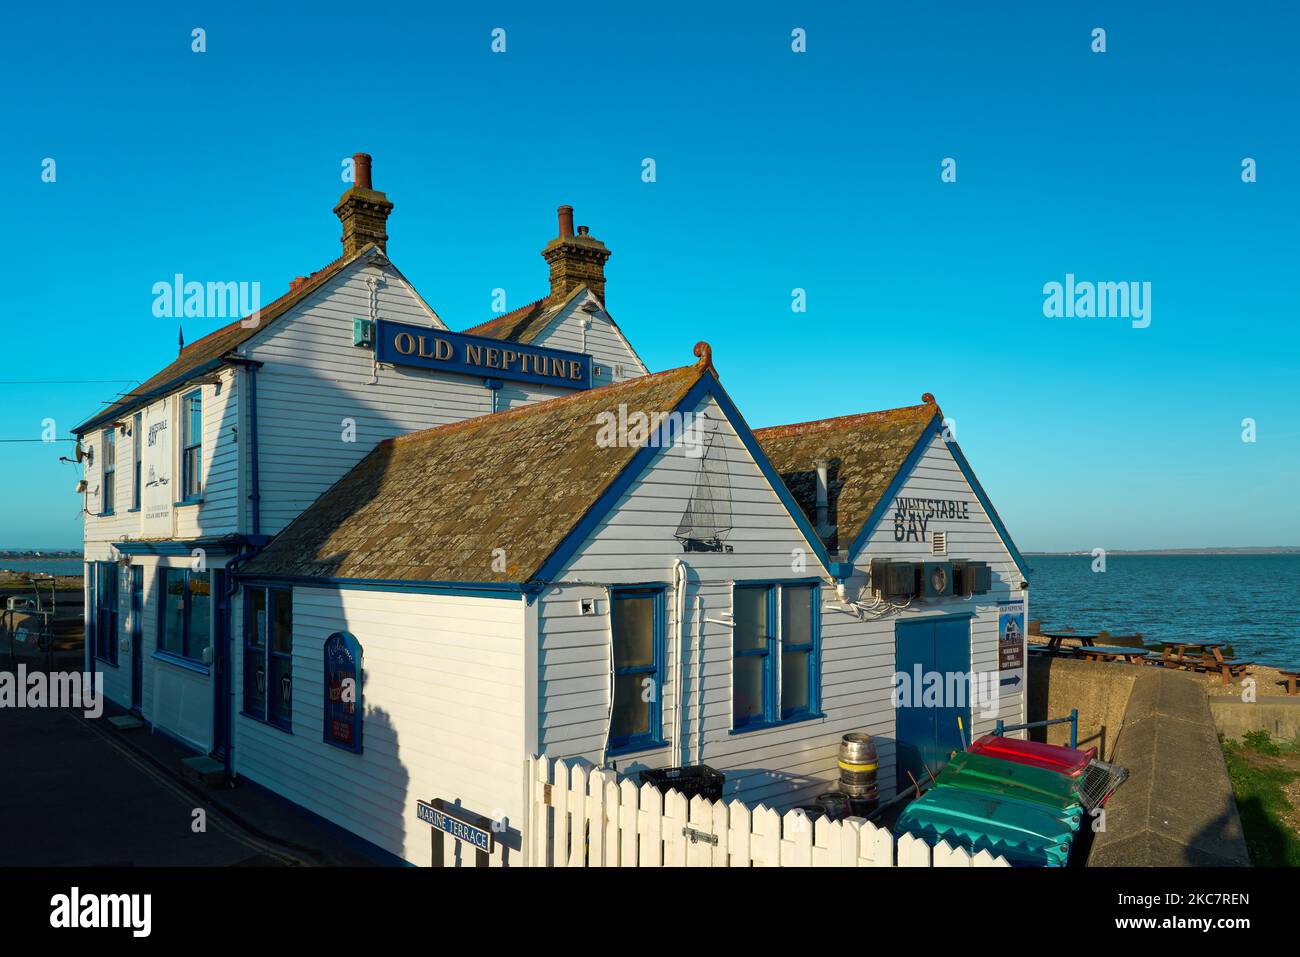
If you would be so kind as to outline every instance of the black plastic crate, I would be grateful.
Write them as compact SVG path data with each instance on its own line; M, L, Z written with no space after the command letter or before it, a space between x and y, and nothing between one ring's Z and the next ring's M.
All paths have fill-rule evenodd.
M714 802L722 799L725 777L723 773L705 765L697 765L641 771L639 776L642 784L649 784L665 794L671 789L680 792L688 801L697 795Z

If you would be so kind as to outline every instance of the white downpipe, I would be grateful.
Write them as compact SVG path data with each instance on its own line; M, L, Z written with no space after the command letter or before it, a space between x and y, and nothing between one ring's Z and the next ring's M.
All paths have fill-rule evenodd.
M695 632L694 655L696 716L695 723L695 765L703 764L702 750L703 740L702 685L702 672L703 612L702 597L697 594L695 604Z
M606 766L608 761L607 754L612 723L612 712L615 687L615 677L613 624L612 620L613 614L612 595L609 588L605 588L606 616L607 647L609 664L607 696L608 705L605 726L605 734L601 752L601 767Z
M674 680L675 684L672 752L674 763L682 763L683 726L686 712L683 700L684 691L685 631L683 624L685 614L687 567L683 559L675 559L673 564L674 600L673 645L676 656Z

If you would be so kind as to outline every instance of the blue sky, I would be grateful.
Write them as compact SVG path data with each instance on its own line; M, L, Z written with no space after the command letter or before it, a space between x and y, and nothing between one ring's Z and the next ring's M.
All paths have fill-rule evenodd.
M724 383L753 427L915 403L930 390L956 425L957 437L1022 550L1300 544L1300 401L1296 397L1300 175L1295 99L1300 70L1292 48L1300 20L1293 4L1002 3L782 4L543 5L315 4L301 8L180 4L8 10L0 36L5 188L7 362L0 385L0 439L38 438L45 417L67 429L175 357L176 322L152 317L152 284L172 277L261 281L265 300L338 255L339 161L357 150L374 154L375 183L394 203L388 253L454 330L490 318L491 289L503 287L512 308L545 294L547 268L537 253L555 233L555 206L567 202L609 248L607 306L653 369L689 363L694 341L709 339ZM71 444L0 443L0 546L54 547L80 544L78 470L56 460ZM1069 273L1082 280L1151 282L1151 326L1135 330L1125 318L1044 318L1043 285ZM1258 161L1258 183L1241 182L1242 158ZM206 29L207 53L191 52L192 28ZM658 182L641 182L642 158L655 158ZM507 53L492 54L490 32L505 28ZM1107 30L1105 54L1090 51L1092 28ZM791 52L793 28L807 30L807 53ZM43 158L57 160L57 182L41 182ZM791 312L793 288L807 290L807 312ZM941 161L956 160L957 182L940 182ZM1257 420L1257 442L1240 441L1245 417ZM220 324L193 321L187 341Z

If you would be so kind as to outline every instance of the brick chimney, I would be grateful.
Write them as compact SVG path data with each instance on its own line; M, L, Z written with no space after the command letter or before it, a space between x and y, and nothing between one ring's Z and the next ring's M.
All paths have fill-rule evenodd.
M604 266L611 254L602 242L589 236L587 226L579 226L575 236L573 222L573 207L566 205L558 207L559 236L548 243L541 254L550 267L550 299L552 303L560 301L580 285L587 285L604 304L605 294Z
M358 153L353 155L354 167L354 185L343 194L333 211L343 225L342 243L345 256L353 254L369 243L374 243L381 251L386 251L386 221L393 208L384 193L372 189L371 168L372 159L369 154Z

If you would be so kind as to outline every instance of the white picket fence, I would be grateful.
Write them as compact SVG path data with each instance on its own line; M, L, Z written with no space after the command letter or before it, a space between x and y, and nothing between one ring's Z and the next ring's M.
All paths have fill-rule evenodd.
M783 815L760 804L752 809L738 800L711 802L698 796L688 801L676 790L662 795L657 789L581 763L535 757L530 759L529 856L530 866L717 867L1007 867L1006 859L983 850L974 855L943 842L934 847L908 834L896 840L890 832L858 817L836 822L823 818L813 823L799 810Z

